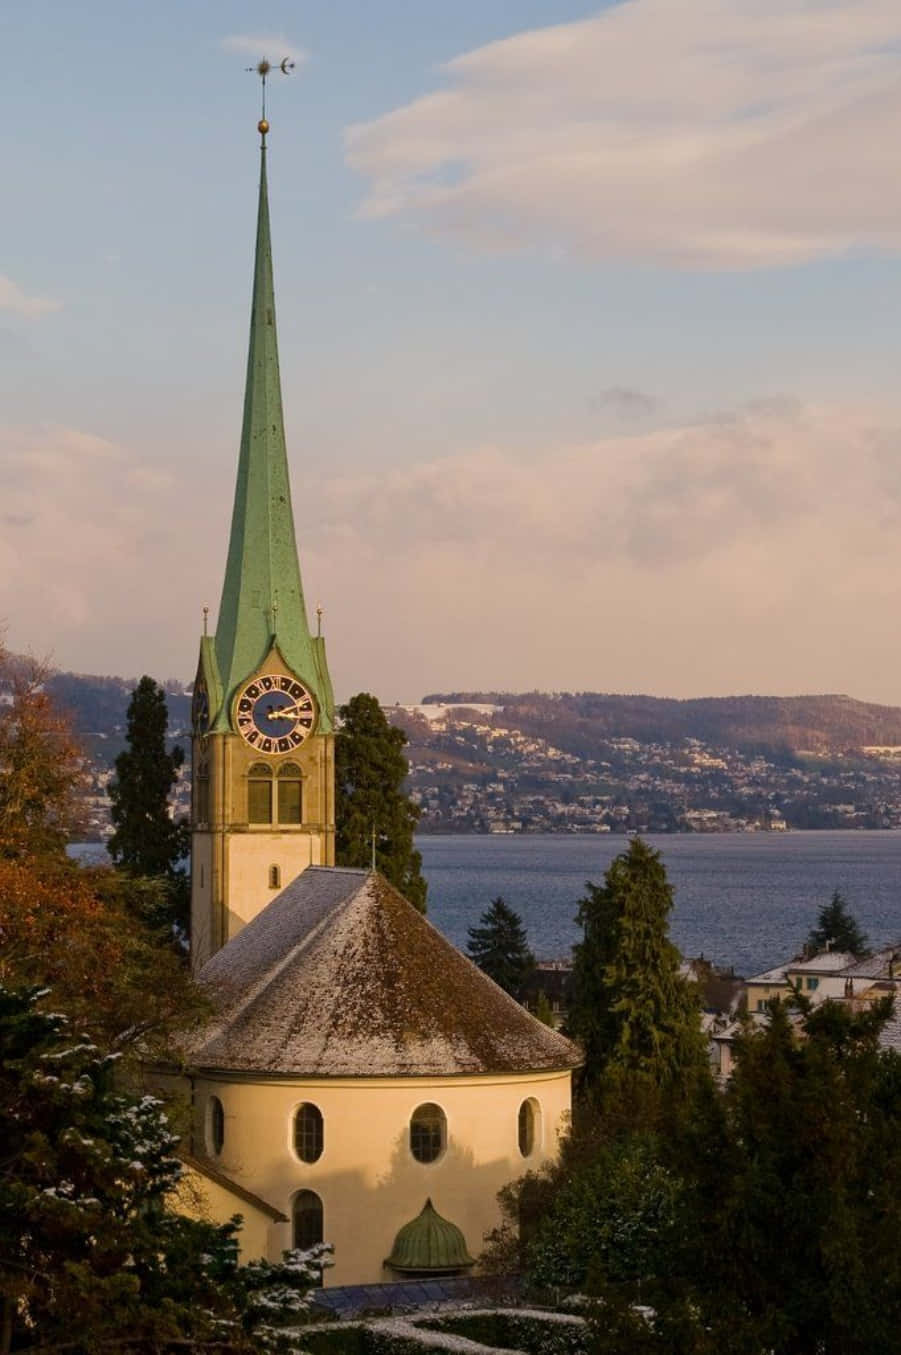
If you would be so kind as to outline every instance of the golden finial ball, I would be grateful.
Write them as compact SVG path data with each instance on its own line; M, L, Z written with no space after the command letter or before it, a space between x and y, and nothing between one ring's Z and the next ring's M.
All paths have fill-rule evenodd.
M269 132L270 127L269 122L265 119L261 119L258 123L258 130L260 134L264 135Z

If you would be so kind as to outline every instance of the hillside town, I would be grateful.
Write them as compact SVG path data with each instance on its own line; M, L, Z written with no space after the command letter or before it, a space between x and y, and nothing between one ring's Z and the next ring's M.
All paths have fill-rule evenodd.
M780 832L811 829L881 829L901 827L901 747L870 744L859 749L803 751L743 746L696 737L648 741L632 737L610 737L596 745L595 755L561 749L551 736L520 728L516 713L498 704L453 705L438 703L384 706L388 719L407 734L408 791L421 812L420 833L665 833ZM125 734L125 707L130 685L122 681L118 699L95 700L97 688L114 680L63 675L53 681L64 689L86 751L82 788L85 840L102 841L110 833L108 787ZM172 744L188 746L191 684L166 683ZM190 764L184 763L175 791L174 814L189 814L191 794Z
M896 747L867 747L856 753L804 754L786 750L754 752L691 738L665 742L644 742L632 737L610 737L593 757L565 751L548 739L524 732L506 718L502 705L455 706L436 704L387 708L388 716L409 735L410 793L421 809L420 831L495 833L631 833L761 831L825 828L871 829L901 827L901 764Z

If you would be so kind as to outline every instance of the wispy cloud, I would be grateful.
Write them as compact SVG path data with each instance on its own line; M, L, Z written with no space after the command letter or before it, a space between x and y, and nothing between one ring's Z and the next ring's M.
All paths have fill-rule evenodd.
M897 471L901 430L895 417L870 410L806 407L783 399L757 403L712 419L574 446L551 445L528 460L512 449L484 448L378 475L327 481L315 489L316 516L304 535L306 560L327 583L330 640L343 682L351 672L393 701L399 692L461 686L650 690L677 695L743 691L839 690L896 701L893 673L901 658L901 639L884 622L901 570L901 478ZM396 618L403 651L388 653L379 641L388 615Z
M304 48L286 38L283 34L240 34L225 36L221 41L221 46L227 50L243 53L257 60L266 59L275 65L285 58L292 60L299 67L308 60L309 54Z
M7 310L31 317L37 317L44 314L60 310L63 303L54 299L29 296L10 278L0 274L0 310Z
M659 400L651 394L634 388L617 386L606 388L598 393L590 402L591 408L604 411L622 420L637 420L647 418L657 412L660 404Z
M626 0L587 20L528 32L460 56L444 67L447 87L346 132L347 161L370 180L363 213L378 217L399 215L477 248L507 250L530 247L699 268L745 269L797 263L862 250L901 250L901 181L889 128L901 122L901 11L896 0L687 0Z
M901 560L901 420L877 408L815 407L782 396L687 423L623 432L578 445L551 441L527 456L517 447L465 447L446 457L369 473L308 475L295 506L307 597L325 603L331 665L341 694L366 688L394 701L444 687L649 690L676 695L746 691L834 690L896 702L901 630L892 625ZM58 661L85 670L189 674L194 664L202 603L216 603L225 561L231 485L174 447L165 463L87 432L62 428L0 429L0 610L12 647L44 651L51 634Z

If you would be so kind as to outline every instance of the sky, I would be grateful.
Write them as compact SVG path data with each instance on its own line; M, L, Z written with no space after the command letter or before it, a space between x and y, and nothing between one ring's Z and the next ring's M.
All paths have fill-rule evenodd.
M680 696L831 691L901 705L901 167L901 7L893 0L395 0L273 0L264 7L230 0L34 1L0 9L0 158L5 206L0 234L0 616L7 645L78 671L191 678L205 604L217 614L240 433L256 206L258 82L244 67L290 55L295 72L270 82L269 178L282 378L296 524L309 611L320 603L338 699L369 689L389 703L447 690L606 690Z

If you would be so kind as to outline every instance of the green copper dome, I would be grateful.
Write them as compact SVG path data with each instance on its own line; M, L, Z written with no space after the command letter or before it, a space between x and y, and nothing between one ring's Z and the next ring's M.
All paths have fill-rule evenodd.
M385 1264L397 1271L408 1272L452 1273L470 1267L475 1263L468 1253L464 1236L459 1228L436 1212L429 1198L416 1218L402 1227L396 1237L392 1253Z

